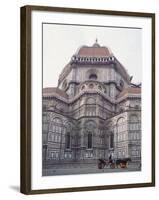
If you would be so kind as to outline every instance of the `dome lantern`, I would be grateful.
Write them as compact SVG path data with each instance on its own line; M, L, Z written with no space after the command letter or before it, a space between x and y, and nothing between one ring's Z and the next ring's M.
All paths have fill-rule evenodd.
M95 44L94 42L93 47L95 47L99 48L100 46L98 43L98 39L96 37Z

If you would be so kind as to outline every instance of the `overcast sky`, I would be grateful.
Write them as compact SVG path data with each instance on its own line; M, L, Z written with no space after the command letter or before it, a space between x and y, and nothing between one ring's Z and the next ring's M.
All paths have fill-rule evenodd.
M92 46L95 42L96 38L98 39L98 43L102 46L106 46L109 47L118 60L122 63L128 72L133 78L132 82L136 83L141 82L142 72L142 48L141 50L142 42L142 30L138 29L107 27L100 27L67 25L43 24L43 87L56 87L58 82L58 77L64 67L70 60L72 56L77 50L80 46L85 45Z

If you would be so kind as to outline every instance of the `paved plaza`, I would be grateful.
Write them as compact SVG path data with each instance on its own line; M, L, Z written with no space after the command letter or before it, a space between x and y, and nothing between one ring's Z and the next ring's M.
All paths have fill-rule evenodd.
M47 176L60 175L65 175L82 174L99 173L108 173L123 172L127 172L140 171L141 169L139 165L137 164L130 164L132 165L128 165L127 168L117 168L111 169L109 166L104 168L105 169L98 169L98 167L96 166L83 166L79 167L75 166L76 167L70 166L68 166L60 168L57 167L57 168L43 169L43 176Z

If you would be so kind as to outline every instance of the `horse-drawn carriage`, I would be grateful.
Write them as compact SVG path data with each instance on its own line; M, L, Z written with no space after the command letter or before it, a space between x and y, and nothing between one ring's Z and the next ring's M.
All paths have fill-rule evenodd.
M98 159L98 169L104 169L105 165L107 167L110 167L112 169L120 167L121 168L127 168L127 165L130 160L131 162L131 158L124 158L120 159L113 159L115 160L110 159L112 160Z

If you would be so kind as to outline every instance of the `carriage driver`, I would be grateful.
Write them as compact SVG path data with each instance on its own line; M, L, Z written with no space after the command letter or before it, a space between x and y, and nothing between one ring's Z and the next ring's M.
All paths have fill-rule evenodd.
M109 158L109 163L114 163L114 161L112 153L110 153L109 157L108 160Z

